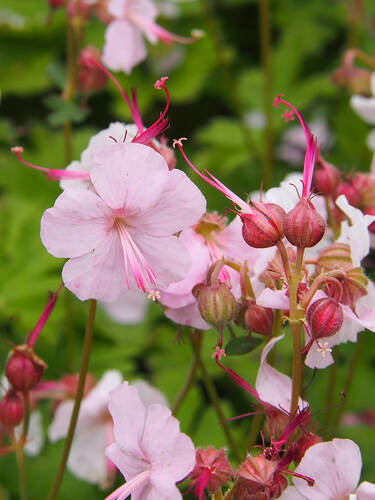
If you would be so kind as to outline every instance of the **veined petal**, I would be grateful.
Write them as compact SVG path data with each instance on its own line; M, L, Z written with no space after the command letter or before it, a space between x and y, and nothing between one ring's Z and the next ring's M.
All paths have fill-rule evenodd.
M102 302L101 306L105 311L112 321L121 324L135 324L141 322L145 316L149 302L144 293L138 290L128 290L113 302Z
M102 61L107 67L114 71L123 71L128 74L132 71L133 67L143 61L146 57L147 53L141 30L136 26L125 20L120 20L115 19L108 26L105 33L105 44L103 50Z
M116 466L127 481L128 481L135 477L139 474L148 469L149 465L144 461L142 457L136 456L129 453L124 453L117 443L113 443L105 449L105 454Z
M132 143L118 143L112 147L103 150L94 157L96 164L91 171L91 179L98 194L111 208L125 211L122 215L133 215L145 211L157 203L165 187L169 170L164 158L152 148L144 145Z
M375 484L365 481L360 484L360 485L355 492L356 495L358 500L373 500L375 497Z
M202 330L206 330L212 328L202 319L195 299L194 302L185 306L177 308L171 308L167 307L165 311L165 315L170 319L179 325L185 325Z
M111 217L111 211L96 194L91 192L86 189L71 189L63 192L56 200L54 207L47 209L44 213L41 220L41 238L42 242L49 252L56 257L78 257L94 249L106 238L108 230L108 221Z
M195 223L204 212L206 208L206 201L199 189L181 170L175 169L168 172L167 181L162 192L155 205L149 207L147 211L142 211L142 215L136 218L136 225L149 234L161 236L175 233L191 226Z
M103 242L90 252L80 257L72 258L64 266L62 275L65 286L75 294L80 300L95 299L105 301L113 301L126 291L127 287L125 267L123 250L116 230L112 229Z

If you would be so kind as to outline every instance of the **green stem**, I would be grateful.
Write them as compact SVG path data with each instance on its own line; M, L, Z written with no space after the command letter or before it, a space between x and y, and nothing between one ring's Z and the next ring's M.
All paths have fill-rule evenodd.
M63 453L57 474L55 480L48 498L48 500L54 500L56 497L63 478L71 447L78 418L81 402L83 396L90 355L93 336L96 307L96 300L92 299L90 301L89 308L82 359L77 391L75 398L73 410L71 417L67 436Z
M172 405L171 410L173 415L177 415L176 414L179 408L184 399L190 390L195 379L198 367L197 358L194 356L192 360L185 380L183 385L180 389Z
M339 407L334 420L330 434L331 436L335 436L337 433L341 418L346 406L347 400L348 395L352 385L355 373L360 357L364 344L364 332L359 337L357 342L356 347L347 375L345 382L343 391L345 396L345 400L341 406Z
M23 448L26 444L29 427L30 419L30 402L29 393L28 391L23 393L24 415L22 434L20 441L20 442Z
M328 442L330 435L330 428L333 410L332 404L334 396L337 377L337 364L335 359L334 362L329 369L329 378L326 397L326 411L324 429L324 440Z
M221 488L220 488L211 496L211 500L223 500L223 497Z
M264 151L263 176L263 182L266 189L270 187L272 179L273 151L272 117L272 94L271 51L271 28L270 17L269 0L260 0L260 19L261 49L263 73L263 90L264 108L266 119Z
M197 336L202 334L190 334L189 337L197 363L201 372L204 383L212 404L217 414L218 418L222 425L223 429L225 435L229 445L236 459L240 462L240 454L237 446L228 426L227 422L224 422L225 416L221 408L220 401L216 389L212 380L202 360L200 353L199 342L200 342L199 337L197 342Z
M20 488L20 500L27 500L27 491L25 471L24 461L23 444L21 440L17 442L15 438L13 430L9 433L15 450L18 469Z
M260 428L263 420L264 414L262 413L258 413L253 417L250 431L246 447L247 452L255 445Z

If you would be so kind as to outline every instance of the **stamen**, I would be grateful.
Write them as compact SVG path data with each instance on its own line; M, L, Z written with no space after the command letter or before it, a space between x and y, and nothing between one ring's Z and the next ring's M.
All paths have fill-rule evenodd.
M215 350L211 356L212 358L216 360L217 359L221 360L222 357L226 357L226 355L225 350L220 346L218 344L215 348Z
M49 180L81 179L90 180L90 176L89 172L85 171L75 171L63 169L51 169L43 167L38 166L27 161L22 158L22 154L24 150L23 147L17 146L11 148L11 152L15 154L21 163L31 168L42 171L46 176Z
M155 301L160 300L161 295L159 290L151 290L147 297L149 299L150 299L155 302Z
M321 353L323 358L325 358L327 354L332 352L332 348L328 347L328 342L325 342L322 344L317 341L317 345L319 346L316 350L316 352Z
M122 485L105 498L105 500L124 500L138 489L143 487L149 480L151 472L150 470L145 470L134 477L129 481Z

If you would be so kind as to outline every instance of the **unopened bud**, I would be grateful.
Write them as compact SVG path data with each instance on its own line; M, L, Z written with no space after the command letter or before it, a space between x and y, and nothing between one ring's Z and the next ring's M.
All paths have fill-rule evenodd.
M340 329L343 323L343 312L339 303L331 298L322 298L312 303L307 312L307 320L311 330L311 335L314 340L325 337L331 336L337 333Z
M75 0L69 0L67 6L67 13L68 17L77 20L82 21L86 21L90 18L93 11L94 5L93 3L87 2L85 0L81 0L78 2Z
M375 205L375 180L373 176L369 174L357 173L352 180L352 184L355 188L359 195L359 202L358 207L363 211Z
M345 88L349 93L353 94L357 94L365 96L371 95L371 72L367 70L360 68L356 68L352 66L344 66L334 71L332 78L333 81L337 86Z
M333 165L320 158L316 162L314 173L313 181L316 192L325 196L328 196L333 194L337 188L340 181L340 171Z
M359 192L356 187L355 187L351 181L347 182L341 182L338 186L336 190L335 197L336 198L342 194L346 197L349 204L355 207L359 207L361 198L361 196Z
M101 62L101 54L99 50L94 47L87 47L80 52L79 61L80 68L78 74L78 83L80 90L84 93L98 91L106 87L107 77L102 70L93 64L89 64L90 59L97 62Z
M370 215L375 215L375 205L372 205L374 206L368 208L364 210L364 213ZM374 234L375 234L375 221L368 226L369 231Z
M319 271L331 270L336 268L347 269L351 268L352 266L351 250L349 245L345 243L334 243L323 250L319 255L317 261L317 266Z
M27 392L36 386L40 381L47 366L34 352L32 348L29 345L25 344L24 345L16 346L6 364L5 372L8 379L13 388L18 391Z
M339 301L341 303L350 306L354 311L356 302L363 296L367 295L367 290L368 280L363 271L361 267L357 267L346 270L346 276L343 278L338 278L342 291ZM325 288L326 294L333 298L335 292L329 283Z
M254 303L249 305L244 313L244 323L246 327L249 331L268 336L272 335L273 322L274 318L274 314L272 309L258 305Z
M206 449L198 448L196 452L196 465L189 477L193 481L199 483L200 478L204 478L208 477L205 481L207 489L211 495L222 486L232 479L234 472L230 463L229 462L224 449L216 450L214 447L210 446Z
M310 201L304 198L301 198L295 207L291 211L286 214L284 221L284 229L285 235L289 242L293 245L300 248L307 248L315 246L322 238L325 232L326 224L323 218L316 210Z
M48 0L48 3L52 9L56 9L62 6L66 3L66 0Z
M24 417L24 407L22 401L18 395L12 390L9 390L0 402L0 420L2 424L6 427L13 428L20 424Z
M253 210L253 213L244 213L240 215L243 225L242 232L245 242L250 246L256 248L266 248L274 246L279 241L283 238L283 223L285 215L283 208L276 204L259 202L250 202L250 205Z
M209 324L213 326L220 331L234 319L236 311L236 299L226 284L220 283L219 284L207 285L202 286L198 289L194 287L194 294L197 298L199 311L203 319Z

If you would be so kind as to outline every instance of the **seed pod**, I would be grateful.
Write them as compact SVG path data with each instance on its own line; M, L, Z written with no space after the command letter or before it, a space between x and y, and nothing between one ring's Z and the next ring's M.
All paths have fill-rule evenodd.
M2 424L6 427L13 428L20 424L24 417L24 409L22 401L18 395L12 390L9 390L0 402L0 420Z
M253 213L245 213L240 215L243 225L242 232L245 242L250 246L256 248L266 248L274 246L279 241L283 238L283 222L285 215L283 208L276 204L259 202L250 202L250 205L253 210Z
M340 181L340 173L338 169L333 165L319 158L316 163L314 171L314 175L313 180L315 191L325 196L328 196L334 193L337 188Z
M304 198L301 198L295 207L291 211L286 214L284 221L284 229L285 235L289 242L293 245L300 248L307 248L315 246L322 238L325 232L326 224L324 220L314 207L310 201Z
M307 314L307 319L309 326L310 324L312 338L315 340L320 338L332 336L339 331L343 323L343 312L339 303L331 298L322 298L314 302L309 308Z
M272 331L274 316L273 310L269 308L258 305L254 303L249 305L246 310L244 314L244 322L246 327L249 331L268 336L272 336Z
M209 324L213 326L220 331L234 319L236 311L236 300L233 294L225 284L219 283L200 287L200 289L193 291L197 298L199 311L203 319Z
M352 182L351 181L349 182L341 182L338 186L336 190L335 197L336 198L342 194L344 194L348 201L350 205L351 205L355 207L359 207L361 199L361 196L359 192Z
M212 494L222 486L232 479L234 472L231 465L228 460L225 449L216 450L213 446L210 446L206 449L198 448L196 451L196 465L189 477L195 483L199 484L199 480L204 481L206 484L205 488Z

